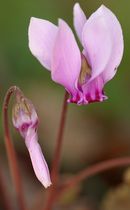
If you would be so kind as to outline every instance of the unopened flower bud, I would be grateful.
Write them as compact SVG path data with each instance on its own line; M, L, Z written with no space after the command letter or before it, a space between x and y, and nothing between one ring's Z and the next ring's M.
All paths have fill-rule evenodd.
M29 100L23 96L17 98L17 101L13 108L12 113L12 118L14 127L19 131L23 138L26 138L27 132L29 128L32 128L37 129L38 123L38 117L34 107L30 100Z
M34 171L38 179L44 186L46 188L51 185L50 175L48 167L45 159L42 153L41 147L40 146L38 142L37 130L38 124L38 117L34 107L30 100L29 100L22 95L15 96L17 101L13 108L12 115L12 119L14 127L17 129L25 140L25 142L27 149L28 149Z

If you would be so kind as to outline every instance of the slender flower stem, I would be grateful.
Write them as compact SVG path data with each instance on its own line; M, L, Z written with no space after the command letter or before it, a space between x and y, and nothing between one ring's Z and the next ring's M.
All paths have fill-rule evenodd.
M57 138L55 152L54 151L54 156L52 164L52 168L51 175L53 184L56 184L58 179L59 173L58 174L59 170L60 160L62 145L63 141L63 137L65 125L66 118L67 108L68 102L67 104L68 95L67 90L65 93L63 105L61 116L60 124Z
M7 92L5 96L4 102L3 105L3 121L4 129L5 143L8 159L11 174L13 183L15 187L17 200L19 208L19 210L26 210L24 196L23 192L21 179L20 177L20 173L18 165L17 158L13 144L11 140L11 138L8 123L8 108L10 99L12 95L13 94L19 92L21 93L20 89L15 86L12 86Z
M11 199L7 190L7 186L5 182L4 176L3 175L1 165L0 167L0 193L2 205L4 208L4 210L13 210L12 205Z
M59 191L59 196L66 190L67 190L73 187L83 180L95 175L95 174L100 173L104 171L109 170L113 168L115 168L128 165L130 164L130 157L124 157L120 158L117 158L103 161L99 163L97 163L93 165L88 167L89 168L84 169L81 171L76 175L67 181L62 185L60 190Z
M58 134L56 144L55 153L54 151L54 156L52 164L51 176L52 182L52 187L50 189L47 202L45 209L46 210L51 210L52 208L56 193L57 189L57 184L59 176L59 171L60 161L62 146L63 141L63 137L65 125L68 103L67 104L68 94L66 90L64 98L62 111Z

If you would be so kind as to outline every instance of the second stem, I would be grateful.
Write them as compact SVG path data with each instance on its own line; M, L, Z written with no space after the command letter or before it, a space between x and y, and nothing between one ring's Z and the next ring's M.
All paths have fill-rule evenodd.
M68 94L66 90L65 94L63 104L61 116L59 128L56 144L55 153L54 151L54 156L52 164L52 169L51 173L52 183L53 185L51 189L50 190L48 197L47 203L45 209L46 210L51 210L51 208L52 208L56 193L57 187L57 183L59 176L59 171L60 161L62 146L63 141L63 137L65 125L68 103L67 104Z

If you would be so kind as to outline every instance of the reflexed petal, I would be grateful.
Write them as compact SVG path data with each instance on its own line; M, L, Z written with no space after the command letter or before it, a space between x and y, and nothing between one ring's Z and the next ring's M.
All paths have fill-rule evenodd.
M81 55L78 46L76 42L73 34L69 26L62 20L60 20L59 23L59 28L57 36L56 41L54 48L54 51L52 59L52 72L51 70L52 75L52 79L56 82L64 86L71 94L75 94L75 83L79 76L81 65Z
M108 27L110 32L111 32L112 40L113 47L112 48L111 56L109 60L108 64L105 70L102 74L102 75L104 82L106 82L110 80L115 75L117 67L118 67L121 61L123 55L124 45L123 36L121 26L118 20L114 14L107 8L104 6L102 6L102 11L104 14L107 24Z
M51 70L51 59L54 45L57 33L58 28L55 25L48 21L32 17L30 21L28 36L29 34L29 47L32 53L40 62L43 66L49 70Z
M85 15L79 4L80 3L76 3L74 6L73 10L74 20L74 26L78 36L80 40L81 42L82 40L82 33L83 27L86 21L87 20Z
M92 70L92 75L90 81L92 80L103 72L106 67L111 56L112 48L113 46L111 32L108 27L104 12L102 11L102 7L100 7L96 12L92 14L85 24L83 30L82 36L82 40L86 55Z
M118 67L122 58L123 52L123 39L122 30L119 22L114 14L108 9L104 6L102 5L88 20L84 27L82 36L83 40L84 49L83 53L87 59L90 65L92 70L91 77L83 86L82 84L82 89L84 97L84 103L89 103L97 101L102 101L108 98L104 95L103 87L104 88L105 83L111 79L115 75L117 67Z
M40 146L37 140L37 134L30 129L27 138L26 136L26 140L25 142L29 152L32 163L33 168L36 176L41 183L42 183L45 188L49 187L51 184L50 176L48 167L46 161L44 157Z

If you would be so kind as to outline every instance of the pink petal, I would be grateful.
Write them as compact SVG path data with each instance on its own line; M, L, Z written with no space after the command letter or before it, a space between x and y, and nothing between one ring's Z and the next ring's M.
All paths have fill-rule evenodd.
M27 138L26 136L26 140L25 142L29 152L32 163L33 168L36 176L41 183L42 183L45 188L49 187L51 184L50 176L48 167L46 161L44 157L40 146L37 139L37 133L30 129Z
M115 75L117 67L118 67L121 61L123 55L124 45L122 30L121 26L118 20L114 14L107 8L104 6L102 6L101 9L103 14L104 14L107 24L108 27L110 32L111 32L111 41L113 46L112 49L111 56L109 60L108 64L105 70L102 75L103 79L105 83L111 79Z
M104 93L103 89L106 82L108 81L115 75L117 67L118 67L122 58L123 52L123 39L122 30L120 24L114 14L108 9L104 6L102 5L89 19L85 25L83 31L83 44L85 49L84 49L83 53L86 57L90 65L92 70L92 74L90 79L85 83L87 84L82 85L82 89L84 97L84 103L89 103L97 101L102 101L108 98L104 95Z
M48 21L32 17L30 21L29 28L29 33L28 31L29 39L29 47L32 53L40 62L43 66L49 70L51 70L51 59L54 45L57 33L58 28L55 25Z
M71 94L75 94L75 83L79 76L81 65L81 56L80 51L76 42L73 34L69 26L62 20L60 20L59 23L59 28L55 44L54 49L54 51L52 59L52 72L51 70L52 75L52 79L56 82L64 86Z
M74 26L77 34L80 40L81 42L82 40L82 32L84 25L85 24L87 20L85 15L79 4L80 3L76 3L74 6L73 10L74 20Z
M104 12L102 12L102 7L100 7L96 12L92 14L85 24L83 29L82 36L82 42L84 47L84 51L87 58L87 60L88 60L92 70L92 75L90 81L92 80L103 72L107 65L109 61L111 54L113 45L112 41L111 32L108 27L106 18L104 14Z

